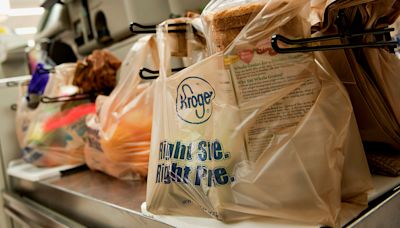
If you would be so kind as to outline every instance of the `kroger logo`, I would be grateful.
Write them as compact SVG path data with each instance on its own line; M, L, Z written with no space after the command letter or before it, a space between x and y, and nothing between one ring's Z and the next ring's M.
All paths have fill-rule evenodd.
M209 119L212 114L212 107L211 102L215 97L215 92L212 86L205 80L201 78L197 77L188 77L182 81L179 85L177 89L176 108L177 114L182 120L188 123L195 124L200 124L205 122Z

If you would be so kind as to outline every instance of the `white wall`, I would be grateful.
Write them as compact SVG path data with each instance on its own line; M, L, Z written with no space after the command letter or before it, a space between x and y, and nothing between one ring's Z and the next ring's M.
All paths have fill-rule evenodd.
M33 16L17 16L9 17L8 16L6 20L0 22L0 26L4 26L9 27L13 29L20 27L36 27L38 24L41 16L39 15L35 15ZM26 8L39 7L43 1L44 0L0 0L1 1L9 1L9 4L10 8ZM22 35L20 36L26 40L32 39L34 35L30 34L32 35Z

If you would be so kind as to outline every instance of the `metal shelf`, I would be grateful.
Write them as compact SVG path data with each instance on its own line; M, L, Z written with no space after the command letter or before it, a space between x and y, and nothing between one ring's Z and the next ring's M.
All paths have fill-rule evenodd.
M176 216L161 216L142 213L141 206L146 197L146 182L121 181L98 172L86 170L59 178L50 179L37 182L33 182L10 176L14 193L30 199L39 204L88 227L132 227L136 225L142 227L202 227L206 226L214 227L317 227L306 224L301 224L275 219L258 219L229 225L213 219ZM375 189L370 196L370 207L345 226L350 227L400 227L400 178L392 178L376 176L374 179Z
M44 181L34 182L29 181L18 178L11 177L11 182L14 192L24 197L26 197L48 208L89 227L131 227L136 224L142 227L170 227L159 221L145 217L140 213L140 204L145 201L146 183L142 182L128 182L119 180L97 172L87 171L83 171L59 178L49 179Z

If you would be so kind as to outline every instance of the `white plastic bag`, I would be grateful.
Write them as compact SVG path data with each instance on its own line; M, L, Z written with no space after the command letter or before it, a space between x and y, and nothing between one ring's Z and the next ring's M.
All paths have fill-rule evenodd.
M43 103L42 101L36 109L29 109L26 98L27 86L21 85L16 118L17 137L19 142L24 160L39 166L55 166L67 164L77 164L84 163L84 157L83 153L84 145L84 139L86 132L85 120L85 115L94 112L94 104L90 103L89 99L78 101L68 101L52 103ZM48 84L44 92L44 96L53 97L71 95L71 91L78 90L72 85L76 64L63 64L56 67L55 72L51 74Z
M359 213L367 204L366 192L372 185L350 101L346 92L324 61L313 53L277 54L272 51L269 38L276 32L290 37L297 36L305 37L310 35L308 20L308 1L268 0L261 11L240 33L224 53L219 52L199 63L167 78L169 52L163 31L167 25L160 26L158 36L161 55L160 77L156 80L153 123L147 194L147 210L156 214L170 214L203 216L207 214L215 218L226 221L239 220L254 216L266 216L324 225L339 226L341 209L347 207ZM360 175L366 178L352 185L348 183L349 176ZM350 162L348 158L358 158L355 168L343 167ZM348 187L342 191L342 182Z
M132 47L123 63L121 70L121 79L118 85L108 97L103 96L99 96L96 101L97 115L90 116L85 120L88 128L88 139L85 148L85 156L86 162L91 169L103 171L108 174L121 179L135 179L146 178L147 172L151 134L153 98L153 88L150 83L141 83L142 79L139 76L139 71L145 66L158 69L158 58L154 35L147 35L138 40Z
M154 35L147 35L138 40L131 49L123 63L121 69L121 79L118 85L108 97L99 97L96 104L98 115L87 118L87 125L89 129L89 135L85 150L86 161L90 168L102 171L110 175L123 179L137 179L138 176L143 179L147 176L147 172L151 135L154 87L152 82L144 82L139 76L140 70L145 67L155 70L159 70L159 62L157 49ZM191 28L192 19L188 18L169 19L167 23L174 24L178 24L178 29L188 29L186 33L170 33L168 46L174 50L174 56L184 59L184 64L190 65L204 58L205 50L205 46Z

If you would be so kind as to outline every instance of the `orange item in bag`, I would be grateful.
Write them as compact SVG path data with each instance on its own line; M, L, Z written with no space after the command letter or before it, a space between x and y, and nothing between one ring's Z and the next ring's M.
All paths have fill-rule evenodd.
M114 124L115 128L114 132L109 139L107 136L101 137L100 142L102 148L105 154L110 160L114 162L136 164L137 171L142 176L147 176L147 167L149 156L152 122L152 87L148 85L140 85L137 87L145 87L140 95L130 102L127 106L128 111L121 116Z

